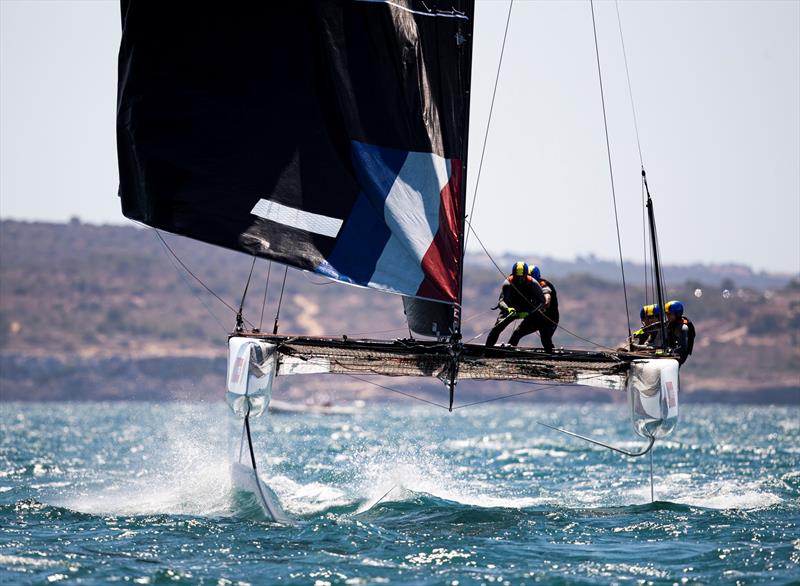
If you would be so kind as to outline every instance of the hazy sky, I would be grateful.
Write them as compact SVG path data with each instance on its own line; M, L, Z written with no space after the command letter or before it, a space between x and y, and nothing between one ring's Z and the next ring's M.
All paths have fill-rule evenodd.
M791 1L619 2L644 161L655 203L664 260L669 263L736 262L763 269L800 273L800 2ZM492 251L519 250L566 258L592 253L614 259L617 249L589 3L515 1L474 219L477 232ZM116 62L120 30L118 3L109 1L0 1L0 217L64 221L73 216L95 223L124 223L117 198L115 127ZM614 2L598 1L595 5L625 258L639 260L642 256L642 214L639 163ZM472 197L508 4L502 0L477 1L468 181Z

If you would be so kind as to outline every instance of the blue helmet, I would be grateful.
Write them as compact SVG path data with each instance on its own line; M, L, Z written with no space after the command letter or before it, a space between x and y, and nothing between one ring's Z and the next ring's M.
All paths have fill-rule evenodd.
M519 261L513 265L511 273L511 277L523 277L528 275L529 271L527 263Z
M539 281L541 277L541 273L539 267L535 265L531 265L533 266L530 266L530 275L534 280Z
M659 304L652 304L643 306L640 311L640 316L641 320L652 317L661 317L661 312Z
M682 316L684 311L684 307L681 301L676 300L672 300L665 304L666 313L675 315Z

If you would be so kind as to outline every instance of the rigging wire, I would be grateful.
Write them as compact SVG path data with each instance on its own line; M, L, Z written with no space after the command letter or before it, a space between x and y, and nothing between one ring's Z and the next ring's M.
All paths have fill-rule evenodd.
M164 240L160 236L155 228L152 229L159 238L164 248L164 252L170 262L180 277L194 297L201 303L209 314L225 333L228 333L228 328L222 323L203 298L198 295L187 279L185 274L176 263L175 260L179 260L171 250ZM171 256L167 251L173 254Z
M627 57L622 28L618 0L615 0L615 5L619 32L625 68L630 103L635 132L640 163L641 168L644 169L642 152L637 119L634 103L632 87L630 77Z
M207 291L235 314L236 313L236 309L223 299L208 286L196 275L189 269L177 255L162 236L157 228L153 228L154 232L172 256L188 274L192 277Z
M621 46L622 50L632 117L635 133L638 154L640 162L640 168L644 173L644 167L638 122L637 118L627 55L624 39L618 0L614 0ZM644 277L645 291L645 305L649 304L648 277L648 247L647 243L646 198L645 181L643 175L641 184L642 192L642 216L643 238ZM653 290L653 298L656 294Z
M543 385L535 381L517 380L512 380L508 382L537 385L536 388L525 391L503 395L460 405L450 408L442 404L390 387L372 381L349 373L341 373L351 378L423 403L449 411L453 411L487 403L534 393L555 387L570 386L572 383L555 383ZM536 424L568 435L630 457L638 457L651 453L656 437L650 435L647 447L635 452L622 449L601 441L555 426L534 419ZM653 491L652 468L652 454L651 457L651 501ZM601 373L587 378L595 378L605 376ZM379 501L384 499L394 488L393 486Z
M405 330L407 330L407 325L383 330L374 331L358 332L348 334L348 337L371 335L387 333ZM494 311L490 309L483 312L474 314L462 320L462 324L467 323ZM473 340L476 338L473 338L466 343ZM483 334L479 334L479 336Z
M564 386L564 383L555 383L535 387L536 388L516 393L509 394L472 402L456 406L454 410L461 409L487 403L498 401L514 397L535 393L547 389L560 386ZM540 384L532 381L516 380L510 380L513 382L523 384Z
M579 335L556 322L543 313L541 315L564 332L578 339L600 348L614 352L615 349L604 345ZM506 274L500 267L486 247L480 238L469 220L465 220L468 229L473 233L481 248L486 255L501 275L506 276ZM516 290L516 286L512 285Z
M284 292L288 270L288 265L285 265L285 269L281 289L279 299L274 322L273 331L273 335L278 333L280 311L281 309Z
M268 270L264 292L260 317L259 324L259 331L261 330L263 323L264 312L266 304L269 287L270 278L271 272L272 262L270 259L268 266Z
M630 337L632 332L631 328L629 306L628 300L620 231L614 179L606 111L598 44L593 0L590 1L595 48L600 91L608 162L611 186L619 253L623 288L628 329L628 337Z
M486 149L495 100L506 43L512 9L514 0L510 0L499 61L498 64L487 123L482 146L481 154L471 206L468 218L472 218L477 198L478 190ZM464 237L464 242L463 251L466 251L467 244L469 237L469 231Z
M253 273L257 258L254 254L250 270L245 286L236 318L237 318L237 325L236 323L237 331L242 325L242 314L245 301Z
M397 394L437 407L450 411L448 407L442 404L432 401L423 398L394 388L385 386L365 378L348 373L342 373L351 378Z
M453 411L478 405L534 393L552 388L564 386L570 386L575 383L569 383L561 382L546 384L535 381L509 379L508 382L521 384L536 385L536 388L524 391L497 396L460 405L453 407ZM348 373L341 373L351 378L399 395L449 411L449 407L444 405L401 390L383 385L362 377ZM603 378L606 374L594 374L586 377L586 381L592 378Z

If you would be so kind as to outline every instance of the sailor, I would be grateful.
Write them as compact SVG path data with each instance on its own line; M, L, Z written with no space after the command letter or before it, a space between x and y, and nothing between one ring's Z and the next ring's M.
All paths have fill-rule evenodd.
M495 345L501 332L515 320L522 319L521 323L516 327L509 340L509 345L516 346L522 337L541 329L546 321L542 312L545 304L544 294L539 283L530 276L527 263L520 261L515 263L509 276L503 283L497 307L501 312L487 338L486 343L487 348ZM552 350L552 344L546 350Z
M558 327L559 316L557 292L552 282L547 279L542 278L540 268L533 264L530 268L530 274L533 279L538 282L542 289L545 300L543 314L545 318L544 322L539 330L543 347L548 351L552 351L554 347L552 340L553 335Z
M640 310L640 316L642 327L632 334L632 341L631 345L633 350L649 350L661 347L661 331L659 326L661 315L661 310L658 304L644 305Z
M667 320L667 347L678 356L679 364L683 364L692 352L695 335L695 330L694 325L688 318L684 316L684 307L682 302L677 300L666 302L665 309Z

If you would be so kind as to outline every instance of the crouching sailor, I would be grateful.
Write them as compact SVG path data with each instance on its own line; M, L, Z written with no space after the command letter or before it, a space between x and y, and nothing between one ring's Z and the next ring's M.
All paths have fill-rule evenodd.
M658 304L644 305L640 310L640 316L642 327L632 334L631 349L636 350L650 350L662 347L661 338L660 322L661 316L661 310Z
M542 278L540 268L533 264L530 268L530 274L533 279L538 282L542 289L545 301L543 310L544 322L539 330L543 346L548 352L553 350L554 346L552 340L554 334L558 326L559 319L558 300L556 289L552 282L547 279Z
M667 348L676 354L681 366L692 352L695 335L695 328L693 323L688 318L684 316L684 307L681 301L675 300L666 303L665 308L667 319Z
M541 329L546 321L541 311L545 304L545 300L541 285L529 275L528 263L517 262L512 269L511 274L503 283L497 307L501 312L487 338L486 343L487 348L495 345L501 332L514 321L518 319L523 321L516 327L509 340L509 345L516 346L522 337ZM552 341L549 347L544 348L552 351Z

